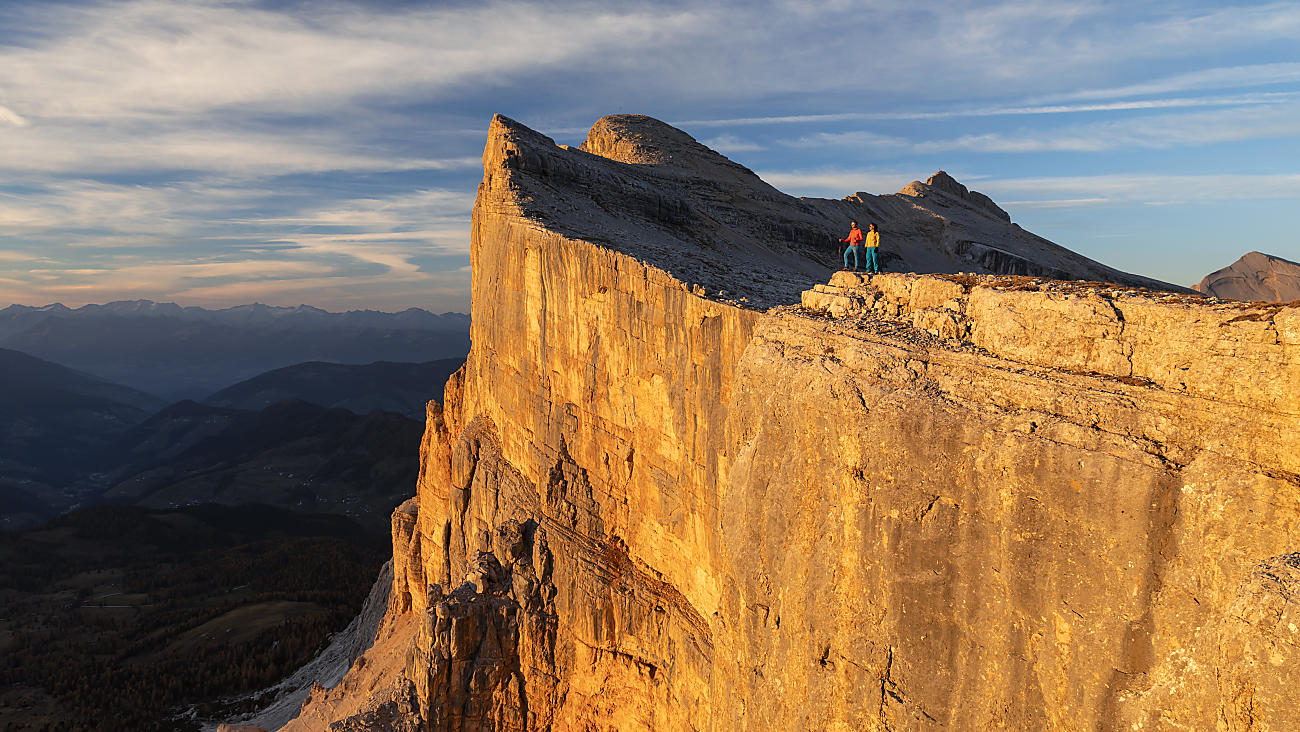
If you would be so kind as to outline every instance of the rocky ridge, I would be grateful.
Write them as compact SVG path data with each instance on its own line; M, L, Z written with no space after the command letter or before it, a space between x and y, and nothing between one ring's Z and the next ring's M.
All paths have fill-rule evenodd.
M1300 264L1267 254L1252 251L1243 256L1231 265L1207 275L1193 288L1197 291L1218 297L1238 300L1270 302L1289 302L1300 300Z
M892 196L790 200L684 134L647 118L620 116L599 120L582 150L565 149L503 117L492 121L473 223L473 351L428 410L416 496L393 514L394 586L381 640L334 690L321 690L288 729L686 729L1289 728L1300 724L1290 693L1300 668L1294 657L1300 486L1300 307L1249 305L1137 288L1158 283L1113 272L1010 226L987 203L937 177ZM816 267L820 237L862 211L879 215L884 231L930 231L931 238L899 238L898 261L972 268L969 231L1000 231L997 249L1037 266L1036 277L835 274ZM1068 265L1077 278L1116 284L1046 281ZM952 219L922 208L943 201Z

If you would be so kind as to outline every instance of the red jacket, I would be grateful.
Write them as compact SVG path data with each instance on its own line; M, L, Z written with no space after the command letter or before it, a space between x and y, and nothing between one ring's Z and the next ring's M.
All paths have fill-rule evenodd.
M850 246L861 245L864 240L864 235L862 229L854 227L850 232L847 238L841 239L840 242L848 242Z

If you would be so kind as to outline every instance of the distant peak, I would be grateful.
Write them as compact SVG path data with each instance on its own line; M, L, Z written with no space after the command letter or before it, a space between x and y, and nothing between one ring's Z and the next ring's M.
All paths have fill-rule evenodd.
M944 170L940 170L927 179L926 184L958 195L964 195L968 193L968 189Z
M645 115L627 114L616 114L603 117L597 120L590 129L586 140L579 148L589 153L624 163L659 165L670 163L683 154L721 156L697 141L687 133L661 121Z
M945 171L939 170L927 179L925 183L914 181L899 191L900 195L921 197L929 190L936 190L968 204L973 208L1000 221L1010 222L1010 216L989 197L977 191L970 190Z
M1257 251L1250 251L1241 257L1238 261L1254 261L1281 262L1295 265L1299 263L1274 255Z
M517 121L500 114L495 114L489 126L487 146L487 151L507 143L511 140L524 141L547 146L554 146L553 140Z
M1300 298L1300 264L1277 256L1257 251L1251 251L1242 256L1230 265L1207 275L1192 288L1197 291L1217 297L1246 301L1289 302Z

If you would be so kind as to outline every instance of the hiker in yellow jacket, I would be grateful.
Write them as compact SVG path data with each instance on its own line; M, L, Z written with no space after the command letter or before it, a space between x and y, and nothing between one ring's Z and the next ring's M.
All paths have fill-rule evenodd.
M867 272L880 273L878 251L880 240L879 232L875 223L870 223L868 232L866 233L864 242L866 257L866 265L864 268Z

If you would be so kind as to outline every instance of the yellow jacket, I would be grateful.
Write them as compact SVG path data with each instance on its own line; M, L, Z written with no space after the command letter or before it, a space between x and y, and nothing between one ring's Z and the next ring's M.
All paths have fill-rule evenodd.
M879 247L879 231L867 231L865 238L865 246L869 248Z

